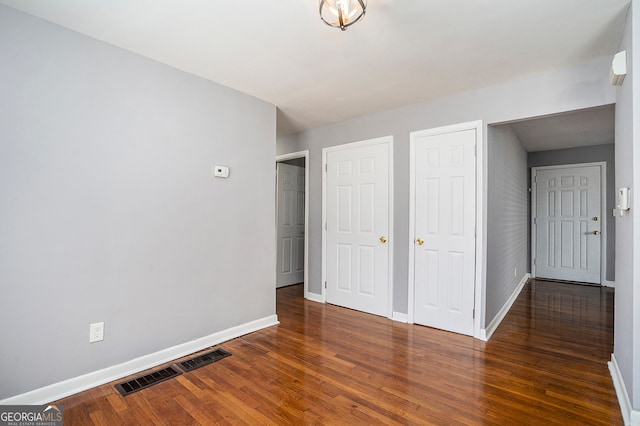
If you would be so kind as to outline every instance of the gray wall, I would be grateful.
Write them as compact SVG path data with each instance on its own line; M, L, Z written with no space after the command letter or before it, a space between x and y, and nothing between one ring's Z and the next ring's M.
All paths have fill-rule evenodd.
M495 318L507 299L511 296L527 272L527 230L529 226L527 211L528 192L527 175L527 153L510 125L489 126L488 137L489 168L488 173L487 258L486 291L489 296L486 301L486 317L489 321Z
M615 144L607 144L594 146L557 150L533 152L529 153L528 158L528 163L529 171L528 176L529 188L531 185L531 167L597 162L606 162L606 210L601 214L606 216L607 223L606 232L606 246L607 250L606 269L606 280L615 282L615 221L611 213L616 204L615 171ZM530 258L531 244L529 243L528 270L531 271ZM530 242L530 227L529 229L529 240Z
M291 153L293 152L297 152L298 146L297 135L293 134L292 135L278 136L277 139L277 151L278 155L283 154Z
M409 132L480 119L486 124L502 123L514 120L610 104L614 102L615 91L608 82L611 57L601 59L575 67L540 74L494 86L462 93L448 97L375 114L303 132L278 140L277 154L309 149L310 153L309 270L309 292L321 294L321 259L322 148L389 135L394 136L394 257L393 261L394 273L393 310L406 314L408 300L409 200ZM487 287L486 299L489 306L499 306L505 303L501 294L495 294ZM488 158L489 171L495 164L496 159ZM485 186L485 197L494 190ZM481 321L484 325L492 320L482 317Z
M614 354L633 408L640 412L640 215L640 74L634 72L640 65L640 10L637 3L632 3L627 18L622 42L619 50L627 50L627 75L622 86L617 89L616 104L615 184L617 188L626 187L631 188L631 210L622 217L616 218L616 257L615 261L616 279L614 348Z
M275 106L0 5L0 298L0 399L117 364L238 325L275 314L275 213L273 168L276 112ZM89 323L105 320L105 340L95 344L88 344ZM229 165L232 174L228 180L211 178L213 164Z

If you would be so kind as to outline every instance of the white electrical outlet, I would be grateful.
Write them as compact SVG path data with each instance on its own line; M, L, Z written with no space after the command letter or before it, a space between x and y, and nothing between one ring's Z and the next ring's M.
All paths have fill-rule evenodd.
M100 323L96 323L90 324L90 337L89 342L92 343L96 342L101 341L104 339L104 322L98 322Z

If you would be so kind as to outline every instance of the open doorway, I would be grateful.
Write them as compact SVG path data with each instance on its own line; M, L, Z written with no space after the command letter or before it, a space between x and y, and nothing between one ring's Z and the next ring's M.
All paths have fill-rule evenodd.
M567 264L585 263L585 254L595 254L595 250L574 250L563 252L561 236L565 236L564 247L575 249L587 247L583 242L598 242L599 260L590 259L599 266L600 272L595 272L596 279L586 279L574 274L572 279L554 275L546 278L551 278L613 286L615 278L615 249L614 244L615 222L607 217L614 206L614 141L615 105L604 106L503 123L489 125L489 159L493 166L489 175L489 211L489 216L488 245L495 256L493 269L489 261L488 282L519 280L521 268L525 268L533 277L550 275L535 267L549 258L564 271ZM599 206L593 214L587 214L579 220L572 216L571 223L563 212L561 224L552 228L537 225L536 221L541 214L558 215L561 209L577 211L590 197L582 197L583 187L570 189L564 187L577 179L559 171L577 165L597 165L601 170L594 179L599 179L601 202L594 203ZM538 183L534 177L541 172L562 174L564 181L558 177L542 182L546 176L538 176ZM506 235L518 237L509 239L502 234L510 226L515 229ZM536 194L542 197L550 203L536 203ZM536 255L537 248L549 246L550 250L541 250ZM569 231L572 226L578 230L571 235ZM563 259L557 258L562 252L566 255ZM551 187L556 183L560 185L555 190ZM535 212L536 206L543 210ZM517 252L517 259L512 258Z
M532 245L532 230L536 237L548 238L550 230L531 226L536 216L532 206L532 192L555 182L531 182L532 168L553 170L552 167L591 163L606 164L606 170L600 181L605 184L601 191L602 201L599 213L584 216L590 225L581 232L593 233L574 235L583 239L588 237L600 242L600 260L595 260L600 266L600 284L610 286L615 285L615 251L614 247L615 221L605 218L613 209L615 158L615 105L606 105L598 107L502 123L491 123L487 129L487 221L486 228L487 234L485 332L487 339L495 331L529 278L537 276L539 271L533 265L535 249ZM583 199L576 197L574 191L562 200L555 198L549 202L564 201L567 209L573 205L578 208ZM572 224L565 224L565 232L572 226L579 226L576 219ZM557 239L545 242L555 248ZM565 242L573 241L566 234ZM556 236L563 236L556 228ZM546 209L557 216L558 212ZM551 189L546 194L549 201Z
M277 252L276 277L276 288L304 283L305 298L308 291L308 191L308 150L279 156L276 157L276 248Z

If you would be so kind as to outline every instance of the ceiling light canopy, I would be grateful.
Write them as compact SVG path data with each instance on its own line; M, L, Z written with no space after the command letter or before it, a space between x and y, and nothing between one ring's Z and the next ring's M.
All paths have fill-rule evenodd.
M350 26L363 19L366 12L366 0L320 0L319 7L320 16L323 22L332 27L339 28L344 31Z

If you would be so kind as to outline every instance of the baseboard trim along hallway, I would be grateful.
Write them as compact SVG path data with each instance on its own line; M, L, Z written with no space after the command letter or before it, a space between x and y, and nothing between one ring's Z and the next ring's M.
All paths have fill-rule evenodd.
M2 400L0 400L0 405L42 405L77 393L145 370L204 349L259 330L279 324L277 315L273 315L246 323L187 342L130 360L123 363L53 384Z
M622 375L619 369L615 354L612 354L611 360L608 364L611 375L620 406L625 425L634 426L640 426L640 411L632 410L632 405L624 383Z
M481 329L480 339L485 341L489 340L505 317L520 294L524 286L531 277L530 273L526 273L502 308L491 322L485 329Z

